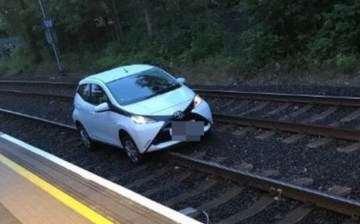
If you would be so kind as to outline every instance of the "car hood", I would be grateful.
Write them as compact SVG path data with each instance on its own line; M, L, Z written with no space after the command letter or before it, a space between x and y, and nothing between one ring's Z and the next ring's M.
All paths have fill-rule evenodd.
M188 106L195 96L194 92L188 88L184 86L166 93L129 105L123 107L123 109L131 113L139 115L154 115L158 116L171 115L175 112L181 110L185 110L187 106Z

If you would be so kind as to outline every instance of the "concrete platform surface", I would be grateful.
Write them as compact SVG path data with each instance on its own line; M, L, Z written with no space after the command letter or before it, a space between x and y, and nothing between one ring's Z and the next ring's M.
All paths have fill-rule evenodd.
M54 224L72 223L76 224L89 223L99 223L103 224L110 223L149 224L170 224L174 223L199 224L199 222L131 191L123 187L102 178L54 156L10 136L0 133L0 224L37 224L41 223Z

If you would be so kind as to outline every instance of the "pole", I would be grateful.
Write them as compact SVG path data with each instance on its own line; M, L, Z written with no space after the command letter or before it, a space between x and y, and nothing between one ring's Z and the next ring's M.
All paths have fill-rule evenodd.
M52 28L46 27L50 35L51 43L51 45L53 49L58 66L60 73L63 76L65 76L64 68L62 63L60 59L59 51L56 42L55 44L55 40ZM48 14L44 5L43 0L39 0L39 3L43 17L44 20L48 18Z

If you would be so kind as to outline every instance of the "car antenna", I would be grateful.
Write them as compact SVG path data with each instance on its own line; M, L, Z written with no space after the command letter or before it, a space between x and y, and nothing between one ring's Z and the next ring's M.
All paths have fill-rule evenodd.
M123 68L126 73L128 73L128 69L127 71L125 68Z

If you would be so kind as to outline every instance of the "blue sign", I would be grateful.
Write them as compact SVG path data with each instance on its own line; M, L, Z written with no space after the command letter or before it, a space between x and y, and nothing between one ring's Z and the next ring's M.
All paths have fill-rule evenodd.
M53 21L51 17L47 17L43 19L43 23L45 27L49 29L53 28Z

